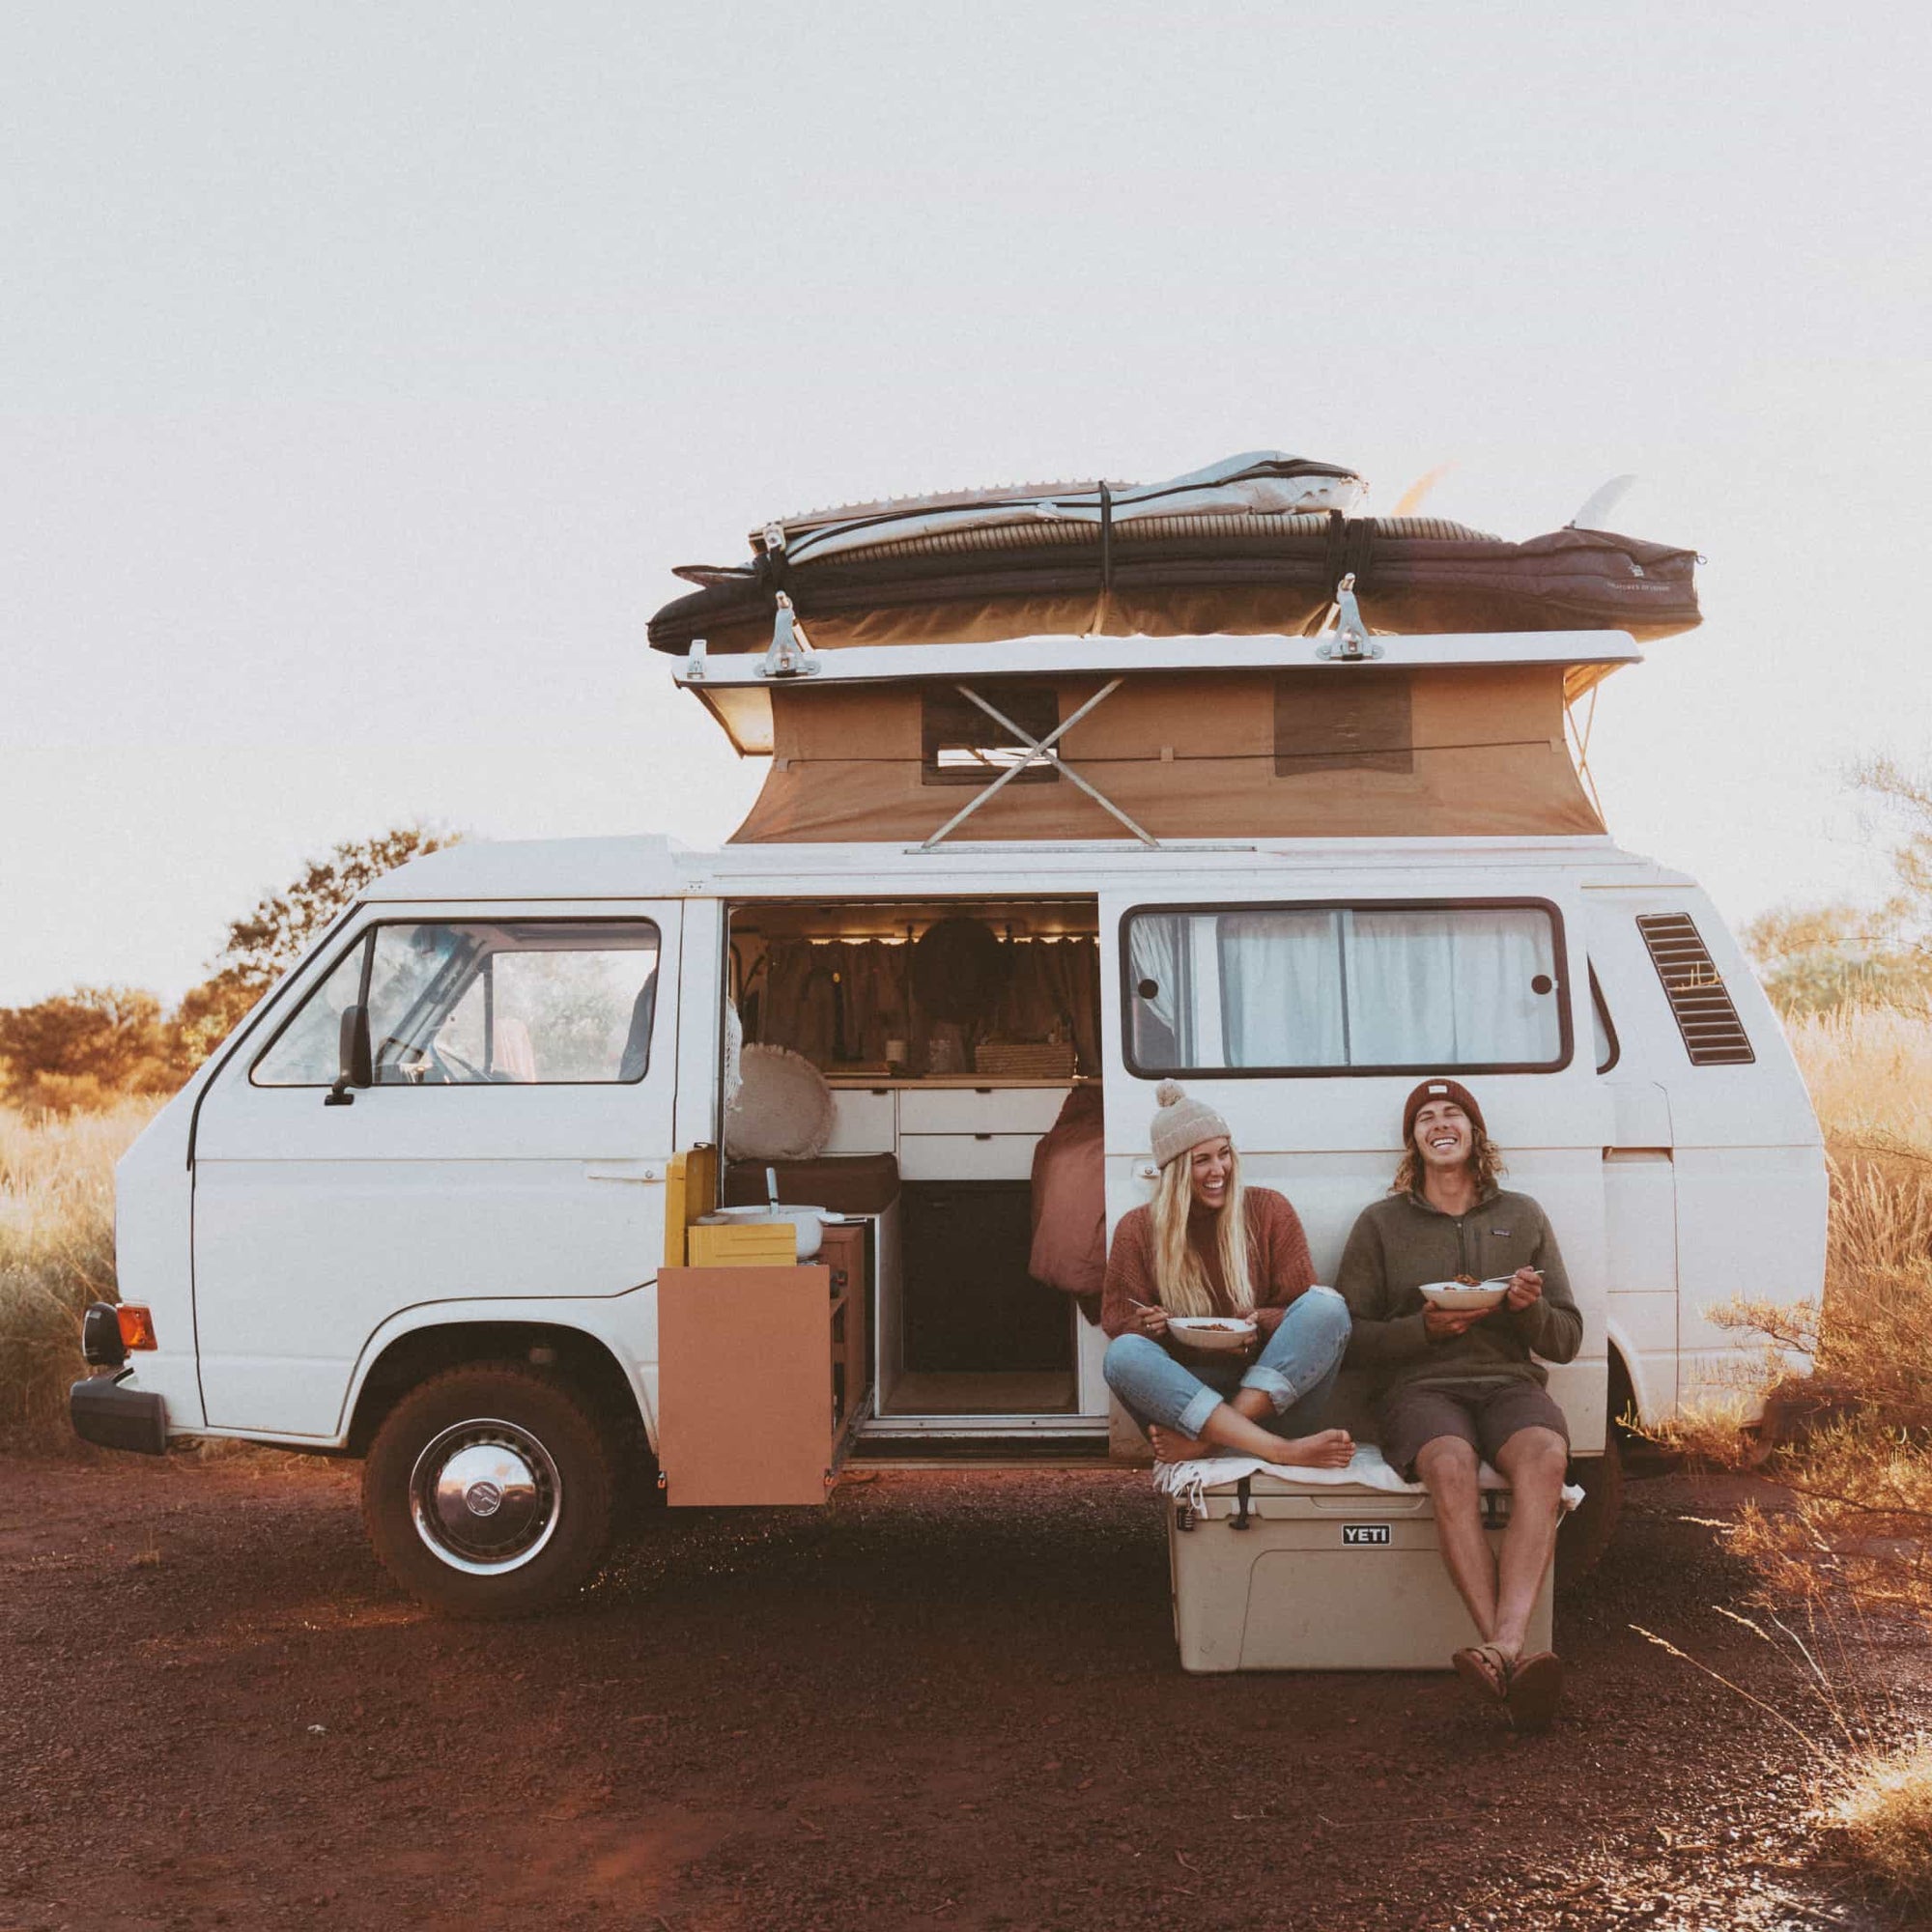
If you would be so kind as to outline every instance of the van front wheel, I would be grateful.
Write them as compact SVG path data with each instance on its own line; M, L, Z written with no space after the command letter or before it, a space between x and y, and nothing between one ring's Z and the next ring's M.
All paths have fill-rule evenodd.
M379 1429L365 1463L362 1492L364 1523L379 1559L404 1590L448 1614L474 1619L526 1615L551 1607L573 1593L602 1559L611 1537L613 1481L609 1451L597 1419L570 1386L519 1366L492 1364L454 1368L422 1383L400 1401Z

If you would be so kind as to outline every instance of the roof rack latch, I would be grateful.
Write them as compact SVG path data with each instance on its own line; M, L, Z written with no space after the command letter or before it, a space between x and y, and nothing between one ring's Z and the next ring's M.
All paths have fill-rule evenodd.
M1371 639L1368 628L1362 618L1354 593L1355 575L1351 572L1343 577L1337 584L1335 596L1336 631L1318 646L1317 657L1333 662L1365 662L1383 657L1384 647Z
M787 593L779 591L772 639L760 668L760 674L769 678L787 678L815 674L820 668L819 661L810 649L809 640L797 625L792 601Z

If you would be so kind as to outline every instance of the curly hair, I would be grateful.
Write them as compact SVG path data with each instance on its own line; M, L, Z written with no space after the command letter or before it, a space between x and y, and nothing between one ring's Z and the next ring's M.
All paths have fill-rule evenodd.
M1487 1193L1507 1171L1498 1150L1482 1127L1470 1122L1472 1147L1468 1164L1479 1196ZM1389 1189L1391 1194L1416 1194L1422 1192L1422 1161L1411 1136L1401 1157Z

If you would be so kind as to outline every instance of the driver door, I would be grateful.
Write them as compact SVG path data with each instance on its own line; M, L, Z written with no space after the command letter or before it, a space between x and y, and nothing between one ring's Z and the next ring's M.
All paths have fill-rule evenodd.
M498 908L382 909L316 963L283 1025L223 1069L203 1101L194 1155L194 1264L197 1339L210 1427L324 1437L337 1434L354 1367L373 1333L397 1313L423 1304L622 1295L654 1280L663 1246L664 1179L672 1142L679 903L667 901L507 915ZM334 1099L341 1010L359 1001L369 1012L373 1084Z

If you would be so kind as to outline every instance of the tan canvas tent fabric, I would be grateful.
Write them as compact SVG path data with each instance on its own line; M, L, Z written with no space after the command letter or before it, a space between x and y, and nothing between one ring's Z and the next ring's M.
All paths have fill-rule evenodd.
M1604 827L1578 781L1564 740L1564 668L1549 665L1137 673L1059 741L1067 762L1157 838L1464 836L1602 833ZM732 842L919 841L930 836L975 794L966 784L936 781L925 762L926 692L949 693L947 686L907 681L891 685L786 686L772 690L774 759L762 792ZM958 837L974 839L1113 838L1127 836L1119 822L1068 781L1012 782L968 818ZM1058 718L1066 718L1104 685L1097 674L1061 674L1017 681L1035 693L1050 685ZM967 680L1011 717L1013 680ZM988 719L982 743L1000 747L1008 736Z

